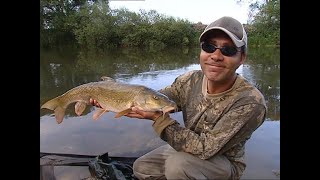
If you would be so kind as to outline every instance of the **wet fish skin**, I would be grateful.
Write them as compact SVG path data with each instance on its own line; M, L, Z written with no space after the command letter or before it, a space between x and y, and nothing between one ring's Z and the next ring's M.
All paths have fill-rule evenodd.
M100 79L103 81L91 82L80 85L69 90L63 94L48 101L41 106L41 109L45 108L54 111L55 117L58 124L62 122L64 117L66 108L72 103L76 102L74 107L75 109L75 113L80 116L83 112L88 104L90 106L90 98L97 100L102 108L97 108L93 115L93 119L96 120L103 114L109 111L116 112L115 118L120 117L130 112L132 107L137 107L140 109L147 111L161 111L165 114L171 111L177 111L177 105L165 95L159 92L145 86L117 82L113 79L105 76Z

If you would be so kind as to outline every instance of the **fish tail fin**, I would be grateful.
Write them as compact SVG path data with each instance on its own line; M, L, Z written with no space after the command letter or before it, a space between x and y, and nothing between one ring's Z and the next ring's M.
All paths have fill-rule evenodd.
M57 109L56 108L59 104L59 102L57 98L55 98L53 99L48 101L41 106L41 109L45 108L46 109L53 110Z
M56 108L54 109L56 110L54 110L57 123L60 124L63 120L65 114L65 110L67 110L59 106Z
M57 106L57 104L56 99L53 99L45 103L41 106L41 109L47 109L54 110Z
M55 99L50 100L41 106L41 109L45 108L46 109L52 110L54 111L57 123L60 124L63 120L64 114L65 116L65 111L66 109L62 106L60 104L58 98L53 98Z

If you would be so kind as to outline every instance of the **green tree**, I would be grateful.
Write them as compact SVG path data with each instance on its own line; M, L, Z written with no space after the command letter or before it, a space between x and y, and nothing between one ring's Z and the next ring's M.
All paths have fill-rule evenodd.
M75 40L74 29L78 27L83 22L83 18L80 16L78 16L80 11L84 8L87 8L100 1L94 0L40 0L40 42L42 46L62 45L67 43L74 44ZM103 2L109 3L107 0Z
M81 23L81 25L77 27L74 31L78 44L82 47L85 47L90 49L94 48L98 48L113 47L118 40L118 36L114 25L116 20L113 16L109 15L111 12L107 2L102 1L98 1L88 8L90 10L82 11L80 14L81 17L86 17L87 21Z
M263 3L258 3L258 1L251 4L250 5L250 11L249 18L251 22L250 23L250 32L249 30L250 36L251 44L262 45L280 45L280 0L267 0Z

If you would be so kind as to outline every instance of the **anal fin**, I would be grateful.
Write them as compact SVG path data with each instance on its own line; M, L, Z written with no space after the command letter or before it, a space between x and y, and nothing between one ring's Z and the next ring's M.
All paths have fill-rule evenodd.
M94 112L93 117L93 119L96 120L103 114L109 111L106 109L96 108L98 109Z
M80 101L76 103L75 106L75 113L79 116L83 113L86 107L86 103L84 102Z

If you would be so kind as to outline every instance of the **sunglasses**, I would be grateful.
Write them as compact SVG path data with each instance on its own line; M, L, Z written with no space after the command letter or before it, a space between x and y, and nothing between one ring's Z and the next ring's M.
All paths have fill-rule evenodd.
M235 55L238 51L242 51L238 49L238 48L230 46L224 46L219 48L214 45L210 44L206 42L201 42L201 49L204 51L208 53L212 53L216 51L218 49L220 49L221 53L225 56L226 56L230 57Z

